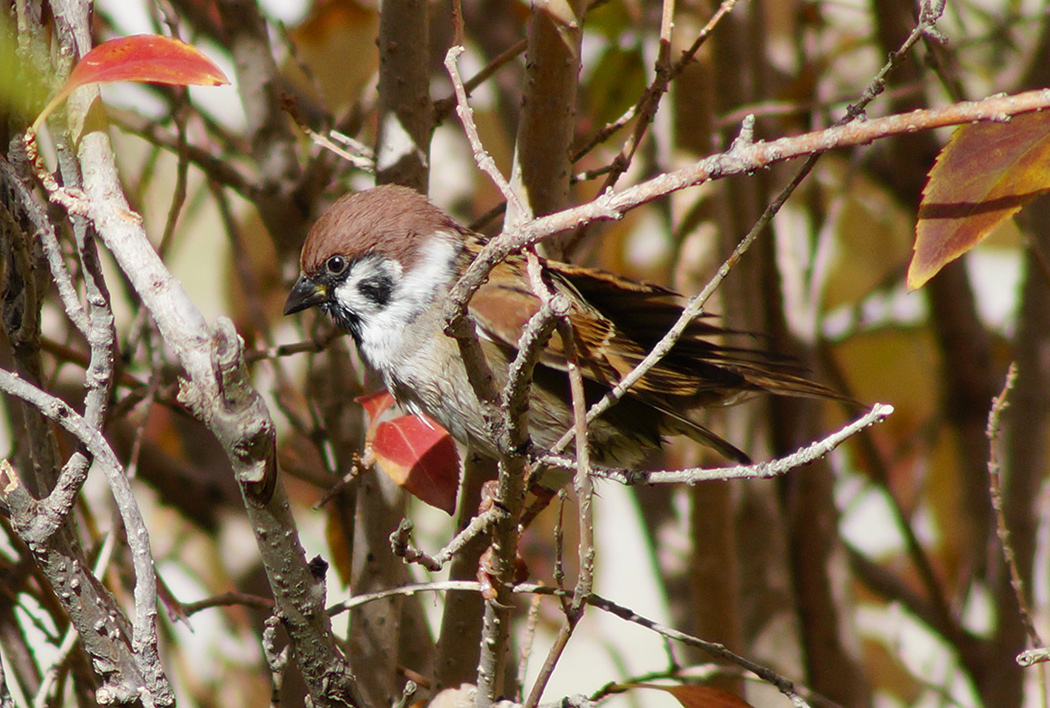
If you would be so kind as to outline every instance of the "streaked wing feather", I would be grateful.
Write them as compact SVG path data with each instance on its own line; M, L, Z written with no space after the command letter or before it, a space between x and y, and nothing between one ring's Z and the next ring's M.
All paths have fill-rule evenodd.
M613 386L638 364L682 314L674 292L656 285L628 280L616 275L556 262L546 262L550 286L570 296L570 318L575 331L581 367L586 378L607 386ZM748 392L766 391L783 395L842 398L827 388L802 377L802 369L792 360L759 349L712 342L708 338L732 339L746 334L723 329L699 317L691 323L680 341L664 359L635 384L631 394L664 413L679 418L672 409L676 406L691 407L717 405L738 400ZM497 266L471 302L471 312L484 335L516 349L522 330L541 307L538 298L532 293L522 256L512 256ZM561 370L567 369L560 336L556 331L540 359L544 365Z

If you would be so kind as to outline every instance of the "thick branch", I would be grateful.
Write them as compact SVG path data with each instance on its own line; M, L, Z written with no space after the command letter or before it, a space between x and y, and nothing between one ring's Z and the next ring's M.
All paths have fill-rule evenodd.
M434 117L429 91L429 14L425 0L382 0L378 43L380 60L379 75L378 132L376 150L376 169L377 183L394 183L409 186L424 193L427 189L429 143Z
M309 690L316 705L353 704L351 673L338 647L323 608L323 587L307 565L277 472L274 456L274 430L267 410L252 387L243 363L241 345L229 322L221 321L213 333L179 282L171 276L148 241L139 216L131 212L124 197L107 134L98 130L82 135L79 144L86 200L64 191L53 192L52 198L87 216L152 315L165 342L175 354L187 375L183 391L196 413L221 440L238 477L280 613L285 620ZM88 46L86 13L65 18L82 51ZM97 88L79 90L70 105L72 116L81 115L97 96Z
M580 65L580 52L586 1L569 0L562 2L532 2L526 56L526 78L510 182L526 212L521 214L514 202L509 202L505 228L513 227L520 220L562 208L567 203L571 170L569 146L575 131L575 112Z

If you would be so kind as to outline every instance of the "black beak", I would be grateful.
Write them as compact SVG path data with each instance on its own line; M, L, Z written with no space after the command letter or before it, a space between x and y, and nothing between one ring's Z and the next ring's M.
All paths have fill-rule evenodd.
M286 301L283 314L288 315L319 305L328 299L328 287L323 283L315 281L302 274L294 285Z

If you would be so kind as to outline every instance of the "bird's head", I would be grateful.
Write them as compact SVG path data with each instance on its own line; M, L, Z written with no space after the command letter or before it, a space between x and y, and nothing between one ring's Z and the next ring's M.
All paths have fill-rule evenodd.
M408 188L388 185L345 196L334 203L318 220L309 232L301 253L300 274L287 299L284 310L286 316L318 305L361 343L369 328L405 326L423 310L439 304L440 294L456 280L462 267L465 231L444 212L434 206L422 195Z

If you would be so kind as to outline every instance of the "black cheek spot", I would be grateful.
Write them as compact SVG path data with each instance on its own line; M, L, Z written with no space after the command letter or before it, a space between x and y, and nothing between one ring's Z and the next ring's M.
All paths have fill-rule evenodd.
M391 298L394 286L392 279L388 276L384 274L378 274L361 281L357 286L359 291L363 296L381 307L385 307Z

